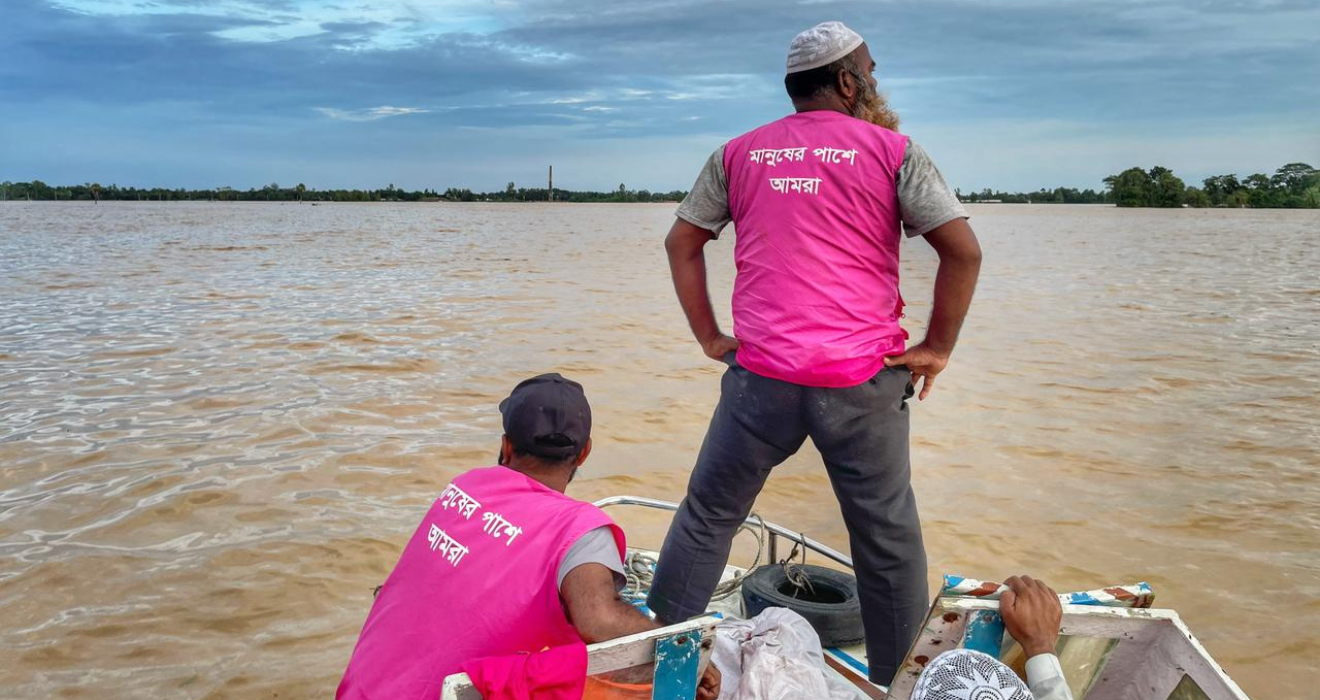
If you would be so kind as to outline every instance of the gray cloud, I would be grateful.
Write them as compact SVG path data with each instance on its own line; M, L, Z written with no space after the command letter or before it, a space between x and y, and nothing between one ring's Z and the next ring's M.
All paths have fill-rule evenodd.
M778 3L761 0L690 0L622 5L602 0L517 1L471 30L436 29L419 9L354 20L351 7L320 23L293 1L204 3L199 0L153 0L154 14L84 14L36 0L7 0L0 44L10 49L0 68L0 116L15 124L50 122L55 105L89 105L118 115L139 111L160 139L202 123L245 129L319 129L318 122L359 129L383 120L418 137L443 129L550 129L563 145L613 139L686 138L711 144L784 113L781 76L784 49L795 32L823 19L843 19L866 35L880 66L878 76L914 133L936 134L951 144L973 141L986 125L1057 123L1082 128L1093 139L1140 138L1168 125L1211 117L1230 123L1287 123L1320 110L1320 54L1320 5L1310 2L1243 3L1229 0L1066 2L1043 0ZM248 32L302 27L311 34L271 41L241 41ZM406 105L408 119L390 119L383 105ZM687 175L669 174L667 184L686 184ZM1017 137L1027 143L1033 136L1025 127Z

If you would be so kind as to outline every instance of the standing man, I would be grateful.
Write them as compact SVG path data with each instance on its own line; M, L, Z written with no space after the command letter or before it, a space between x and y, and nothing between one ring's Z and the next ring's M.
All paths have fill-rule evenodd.
M674 622L702 613L725 565L736 528L748 514L771 469L796 452L808 436L821 452L847 527L859 585L872 683L890 683L928 608L925 553L910 478L907 401L918 383L923 400L948 362L974 291L982 254L964 210L924 151L897 131L897 117L877 92L873 60L863 39L840 22L826 22L797 35L789 48L785 85L796 112L728 142L710 156L665 241L676 291L692 329L707 356L727 363L721 396L689 482L687 494L666 538L648 604L664 622ZM940 256L927 338L908 349L899 323L903 304L898 287L900 237L923 236ZM720 332L707 291L703 249L731 221L736 224L736 280L733 295L734 338Z

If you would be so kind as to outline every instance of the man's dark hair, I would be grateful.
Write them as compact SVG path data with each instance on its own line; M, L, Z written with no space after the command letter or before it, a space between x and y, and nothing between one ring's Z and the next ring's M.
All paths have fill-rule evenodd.
M809 99L814 98L827 91L835 89L838 74L846 70L860 79L860 74L853 58L853 54L849 54L824 66L794 73L790 73L785 76L784 83L788 94L792 100Z
M513 454L521 459L529 460L539 467L552 469L569 465L578 458L580 453L576 453L561 457L555 456L554 457L541 455L514 448Z
M579 456L581 450L576 450L567 455L545 455L514 447L514 455L534 461L538 466L549 468L559 467L570 464ZM574 447L574 440L567 436L556 433L548 435L535 437L535 441L538 446L550 448L557 451Z

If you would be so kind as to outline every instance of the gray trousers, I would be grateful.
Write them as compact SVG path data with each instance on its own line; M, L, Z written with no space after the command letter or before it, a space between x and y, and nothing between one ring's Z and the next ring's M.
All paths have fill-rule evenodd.
M859 586L871 682L889 684L919 630L929 606L925 556L916 504L910 483L908 400L913 392L907 368L887 368L861 385L847 388L807 387L759 376L737 365L730 354L721 386L721 396L689 482L687 493L665 539L647 604L664 622L676 622L704 613L728 559L734 534L749 512L771 469L796 452L809 435L822 456L847 528Z

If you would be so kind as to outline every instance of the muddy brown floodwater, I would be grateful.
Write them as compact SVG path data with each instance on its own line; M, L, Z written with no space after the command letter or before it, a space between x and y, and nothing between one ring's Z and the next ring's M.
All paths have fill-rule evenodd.
M6 203L0 207L0 683L5 698L323 698L331 696L378 584L434 496L461 470L492 463L500 430L496 404L519 378L554 369L583 381L595 408L595 452L569 493L588 499L623 493L678 500L717 395L720 366L703 358L673 297L660 241L673 216L666 205L393 205ZM1309 698L1320 677L1320 245L1320 213L1303 211L1123 210L1102 207L982 205L971 210L986 253L982 282L961 344L931 399L914 407L913 467L934 583L943 571L990 579L1030 571L1062 590L1147 579L1164 607L1174 607L1246 692L1258 698ZM846 550L847 538L818 456L809 448L776 471L756 507L763 515ZM935 256L918 240L905 242L903 289L915 338L928 309ZM732 277L732 239L711 245L713 296L725 320ZM667 520L619 510L633 543L658 546Z

